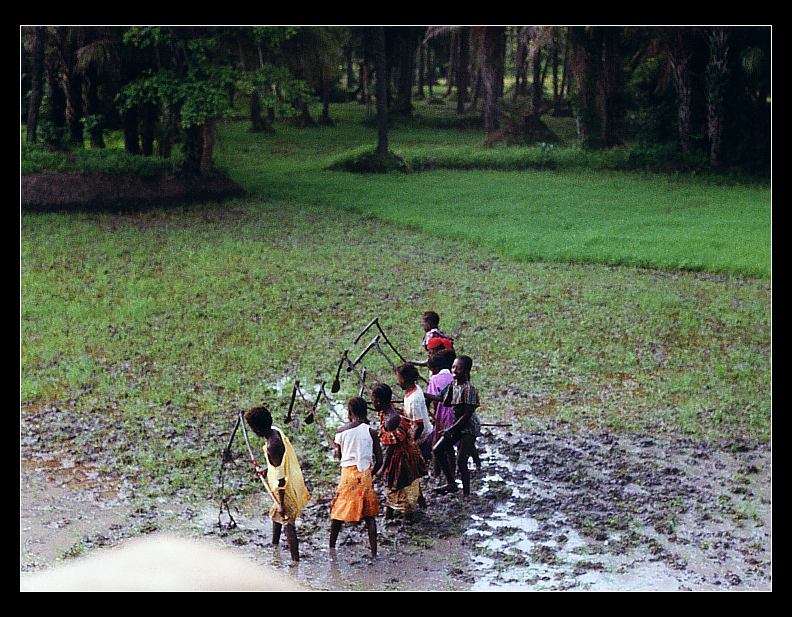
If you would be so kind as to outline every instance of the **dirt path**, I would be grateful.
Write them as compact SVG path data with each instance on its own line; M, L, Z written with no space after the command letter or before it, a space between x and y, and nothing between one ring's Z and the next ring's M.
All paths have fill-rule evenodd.
M22 476L21 569L34 570L54 563L57 557L116 543L118 539L158 529L198 536L222 537L234 549L295 576L313 589L491 590L498 589L694 589L771 589L771 460L769 447L739 447L724 451L702 444L637 435L617 436L606 433L538 432L485 432L481 439L482 469L473 473L473 497L464 501L460 495L432 496L420 520L411 525L379 522L380 556L371 561L363 526L345 526L335 552L326 548L329 495L316 495L299 524L303 560L293 568L285 545L279 549L269 546L270 524L260 513L267 508L263 494L232 503L237 529L219 529L217 504L159 506L135 510L125 501L123 486L107 485L72 463L70 467L24 463Z

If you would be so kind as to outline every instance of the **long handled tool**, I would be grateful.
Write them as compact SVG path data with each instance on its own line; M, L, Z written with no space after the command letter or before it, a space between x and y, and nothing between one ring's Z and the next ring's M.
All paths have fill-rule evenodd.
M305 419L305 424L313 424L314 420L315 413L321 397L322 395L322 391L326 382L324 380L320 386L319 390L317 392L316 398L312 407Z
M221 455L221 459L222 463L227 463L232 462L233 458L232 457L230 448L242 420L241 414L237 416L236 423L229 439L226 447L222 451Z
M335 404L328 396L324 387L324 381L320 387L320 393L330 408L331 410L343 424L344 420L335 408Z
M365 381L367 374L367 370L364 366L362 373L361 381L360 384L360 388L358 396L362 397L367 387Z
M379 334L374 337L366 347L347 367L346 371L349 372L356 366L371 349L378 345L380 335Z
M292 421L292 415L291 417L293 406L294 406L296 393L299 388L299 380L295 380L292 391L291 396L290 402L285 420L283 421L288 424Z
M255 470L255 472L263 484L267 492L272 499L274 504L278 507L280 505L268 483L265 475L263 471L260 467L254 453L250 443L242 414L243 412L240 410L239 414L244 437L248 452Z
M396 366L389 357L382 349L379 343L379 334L376 338L376 341L374 345L375 349L384 357L393 370L396 370Z
M351 361L348 358L344 358L344 360L347 365L347 369L350 371L354 371L358 378L358 379L362 379L361 373L358 371L357 367L353 365ZM376 375L371 374L375 377L374 378L378 380L376 376Z
M348 360L347 356L348 356L349 351L347 348L343 353L340 359L336 374L333 382L331 386L331 392L335 394L340 390L340 383L339 378L340 372L345 360Z
M370 321L367 325L358 335L355 340L353 344L357 344L359 341L365 334L374 324L378 324L378 317L376 317Z
M381 326L379 322L379 317L375 317L367 325L359 334L353 343L356 344L372 326L376 326L386 344L390 347L403 363L406 363L407 361L398 351L391 343L388 338Z
M230 448L242 419L241 414L237 416L236 423L226 446L221 453L221 461L218 481L220 498L220 508L218 514L218 527L223 529L222 516L224 508L229 518L229 522L227 528L231 529L235 528L237 524L230 510L229 498L225 494L225 485L224 472L225 464L233 462L233 458Z

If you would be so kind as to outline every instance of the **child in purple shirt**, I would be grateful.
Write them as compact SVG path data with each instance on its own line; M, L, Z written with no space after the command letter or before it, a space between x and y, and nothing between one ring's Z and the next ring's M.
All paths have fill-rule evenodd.
M455 421L454 408L443 404L440 398L440 394L453 380L453 376L450 370L456 355L453 349L444 349L429 355L427 363L431 376L424 394L427 403L427 407L431 410L433 402L434 406L433 422L435 427L433 445ZM440 476L442 469L438 457L434 455L434 476ZM446 451L446 455L450 454Z

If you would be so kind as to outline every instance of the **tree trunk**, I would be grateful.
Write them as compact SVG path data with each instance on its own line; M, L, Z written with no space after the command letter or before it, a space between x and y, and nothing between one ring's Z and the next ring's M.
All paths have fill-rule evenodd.
M602 47L601 34L598 28L590 28L579 26L569 27L569 35L571 62L575 88L573 100L577 125L578 136L582 146L587 149L592 149L600 146L601 126L597 103L597 84L600 77L599 72L601 61Z
M363 97L365 104L366 113L371 114L371 107L370 84L371 78L369 69L368 60L364 60L360 65L362 85L363 87Z
M677 93L678 105L677 121L680 143L682 150L685 154L689 154L692 149L693 101L693 92L691 76L693 53L688 34L688 28L674 28L667 40L668 55L674 82Z
M99 108L99 99L97 90L98 84L98 76L95 67L92 66L87 69L85 73L82 92L83 118L93 117L88 130L90 142L92 148L105 148L105 143L103 137L103 120L97 117Z
M468 99L468 89L470 78L470 71L469 67L470 59L470 27L464 27L460 30L459 37L460 44L459 47L459 56L457 72L457 89L458 93L457 100L457 113L462 114L465 112L465 104Z
M296 98L291 101L292 106L299 114L297 124L300 128L315 127L317 124L310 114L309 105L304 101Z
M483 99L483 107L482 112L485 130L488 134L493 132L499 128L499 111L498 100L502 91L503 69L503 63L505 46L504 36L505 28L501 26L491 27L484 27L482 39L483 51L482 79Z
M330 98L328 81L325 79L323 67L319 66L319 75L321 92L322 108L322 112L318 121L318 125L328 126L332 126L334 123L329 114L329 98Z
M563 68L559 96L559 100L563 98L565 94L568 90L565 92L571 73L568 69L570 61L569 48L569 33L567 30L564 47L563 56Z
M75 51L84 45L85 30L77 27L72 29L68 28L64 29L62 37L58 45L61 56L61 83L65 98L65 113L70 143L84 147L84 139L82 119L82 80L75 69L77 60Z
M710 165L714 168L720 168L724 165L722 150L725 106L729 79L728 65L729 43L729 32L727 27L713 27L707 31L710 53L709 63L706 70L707 84L707 133L710 145L709 150Z
M213 151L215 139L215 123L213 120L208 122L201 127L202 143L202 147L200 165L200 176L205 177L210 176L213 170Z
M184 152L184 159L183 170L185 174L192 175L201 175L203 159L203 133L202 126L190 126L185 131L185 137L183 146Z
M542 68L541 73L540 79L542 92L544 92L544 85L546 81L548 69L550 65L550 57L547 53L543 54L544 58L544 63Z
M160 158L170 158L175 139L177 132L176 120L174 111L164 105L162 111L161 129L158 141L158 150Z
M521 93L521 89L524 88L524 82L520 82L523 74L526 52L526 46L518 28L517 37L517 41L514 64L515 62L515 85L513 90L512 99L516 100Z
M154 151L154 141L156 129L157 109L153 103L142 103L141 108L140 135L141 149L143 156L152 156Z
M32 52L32 71L31 90L27 115L27 141L34 144L37 140L37 131L39 112L43 95L44 67L44 54L46 39L46 32L44 27L35 27Z
M250 117L251 123L250 132L261 132L265 130L265 125L264 120L261 114L262 110L261 109L260 99L258 91L255 87L250 97Z
M481 91L482 77L482 72L480 68L476 72L476 78L474 84L471 104L468 111L474 111L478 103Z
M500 57L497 66L497 75L496 79L499 90L498 97L502 98L504 94L505 82L505 71L506 49L506 28L503 26L502 31L500 45Z
M435 83L435 73L434 56L430 48L427 43L426 47L427 65L427 81L429 96L433 98L433 87Z
M375 43L375 66L377 74L376 93L376 98L378 125L378 139L377 154L380 159L386 159L388 154L388 121L387 98L387 63L385 41L385 31L384 27L377 27L375 34L376 38Z
M63 74L61 78L61 82L65 97L65 113L70 143L84 147L84 142L83 125L81 121L82 116L81 93L81 79L75 74L73 67L63 68Z
M139 142L138 119L138 107L134 106L122 114L122 118L124 139L124 150L129 154L140 155L141 151Z
M57 31L53 34L47 30L47 39L54 39L54 45L50 46L49 50L45 50L45 57L44 62L46 85L45 95L46 99L43 109L43 115L42 120L46 121L46 130L43 134L44 142L51 147L62 149L66 146L66 136L65 95L60 80L61 61L60 44Z
M400 37L399 44L399 57L397 98L396 111L401 115L408 117L412 115L412 91L414 80L415 59L414 38L411 33L405 33Z
M532 76L531 103L532 115L535 119L539 119L541 111L542 95L541 62L541 48L537 46L534 52L532 60Z
M424 89L425 79L424 80L426 57L426 47L425 43L421 42L417 51L418 57L417 91L416 96L420 99L424 99L425 97Z
M553 94L553 104L556 108L560 102L559 90L558 73L559 60L558 53L558 46L557 41L554 36L552 44L551 51L552 82Z
M622 132L622 107L620 101L620 92L621 80L620 76L621 52L621 33L619 27L602 27L603 40L602 53L602 76L600 81L601 89L602 141L603 147L610 148L623 143Z
M451 39L449 49L449 60L447 74L447 89L444 97L450 96L455 79L458 50L458 35L456 30L451 32Z
M353 51L351 47L347 47L345 50L346 68L346 78L347 83L346 85L348 91L354 89L356 84L354 76L353 55Z

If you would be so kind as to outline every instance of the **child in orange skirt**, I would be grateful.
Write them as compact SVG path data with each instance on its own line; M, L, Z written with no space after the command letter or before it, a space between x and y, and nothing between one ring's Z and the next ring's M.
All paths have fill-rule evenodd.
M377 433L368 426L366 401L360 397L353 397L348 402L348 413L349 423L338 429L335 436L336 457L340 459L342 474L335 496L332 501L330 516L331 520L329 546L334 549L343 522L353 522L366 521L372 558L377 556L377 538L376 517L379 512L379 501L373 485L373 476L378 470L382 462L381 449Z

